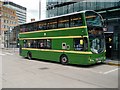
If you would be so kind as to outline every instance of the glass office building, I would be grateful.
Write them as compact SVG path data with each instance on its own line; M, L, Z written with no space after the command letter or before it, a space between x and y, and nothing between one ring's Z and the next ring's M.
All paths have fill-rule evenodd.
M106 0L104 1L106 2L101 2L105 0L48 0L47 0L47 17L59 16L60 15L70 13L79 11L84 10L89 10L87 9L92 10L96 10L107 9L107 8L120 6L120 0ZM107 2L108 1L110 2Z
M116 60L120 60L120 0L47 0L47 14L46 16L47 18L61 15L70 13L75 12L77 12L83 10L94 10L101 14L103 17L106 23L107 30L105 31L106 39L106 50L107 50L106 54L107 58L113 59Z

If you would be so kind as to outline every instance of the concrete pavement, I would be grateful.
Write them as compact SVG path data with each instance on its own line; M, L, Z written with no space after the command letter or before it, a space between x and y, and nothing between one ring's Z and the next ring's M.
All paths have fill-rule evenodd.
M1 90L2 86L2 56L0 56L0 90ZM1 53L2 53L1 49L0 52Z
M120 66L120 61L108 59L104 62L109 65Z

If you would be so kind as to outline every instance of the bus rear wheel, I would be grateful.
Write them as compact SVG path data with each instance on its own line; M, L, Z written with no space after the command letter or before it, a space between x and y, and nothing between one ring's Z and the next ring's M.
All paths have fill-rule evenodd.
M60 59L60 63L64 65L68 64L68 57L65 55L61 55Z
M30 52L27 53L27 57L30 61L32 58L32 53Z

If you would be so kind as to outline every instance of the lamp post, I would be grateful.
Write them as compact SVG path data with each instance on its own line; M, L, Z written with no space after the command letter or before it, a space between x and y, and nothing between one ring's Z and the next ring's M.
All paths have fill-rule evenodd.
M8 31L10 30L6 31L7 37L7 49L9 45L9 44L8 40L9 42L8 38L9 39L8 35Z
M10 48L10 36L12 29L10 26L9 29L7 32L7 48Z

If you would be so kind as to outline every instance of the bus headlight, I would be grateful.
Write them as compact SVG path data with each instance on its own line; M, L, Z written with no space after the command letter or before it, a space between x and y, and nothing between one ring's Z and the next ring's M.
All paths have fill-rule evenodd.
M92 57L90 55L89 60L90 62L94 62L94 60L90 58Z

